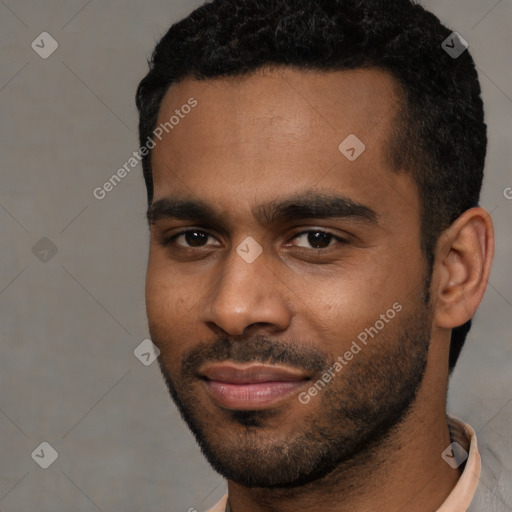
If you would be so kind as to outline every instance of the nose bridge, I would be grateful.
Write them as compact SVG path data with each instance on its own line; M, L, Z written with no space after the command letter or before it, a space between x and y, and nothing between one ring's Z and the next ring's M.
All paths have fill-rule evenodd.
M213 292L205 307L203 321L212 322L229 334L233 335L242 334L246 328L253 324L270 324L280 329L285 328L289 320L289 314L281 293L281 288L261 245L253 237L248 237L232 250L226 258L223 269L215 283Z
M251 295L253 296L258 293L258 284L267 270L265 260L262 256L256 258L254 254L251 254L250 248L245 247L241 244L236 250L231 251L228 257L224 268L219 280L218 285L217 298L235 300ZM240 254L240 251L244 251L248 259L244 259Z

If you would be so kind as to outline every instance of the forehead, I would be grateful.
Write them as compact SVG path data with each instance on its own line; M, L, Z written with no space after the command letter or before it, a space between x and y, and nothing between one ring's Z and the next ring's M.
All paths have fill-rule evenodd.
M390 138L394 130L401 92L396 80L388 73L377 69L331 72L306 71L287 68L261 69L247 76L198 81L186 79L172 86L165 96L159 114L158 125L169 125L153 151L153 167L155 200L177 192L191 198L207 194L212 201L254 201L255 196L287 191L310 189L318 186L324 189L338 188L343 194L363 203L378 196L378 187L403 195L410 195L415 188L408 175L395 173L389 166ZM352 147L360 154L354 161L347 158ZM192 109L184 108L192 99L195 105ZM172 129L168 123L173 115Z
M348 130L368 134L379 128L380 133L387 128L397 111L401 91L397 82L389 73L376 69L363 69L348 71L324 72L277 67L261 69L247 76L198 81L188 78L172 86L165 96L161 106L158 123L165 123L171 115L192 97L198 100L198 107L187 123L192 125L198 136L214 125L219 130L204 139L219 142L228 138L229 142L233 142L233 134L237 133L238 139L245 140L247 134L254 138L253 128L256 124L260 128L279 128L284 134L291 134L304 139L315 134L322 135L323 131L338 132L339 137ZM173 130L173 135L178 137L183 130ZM260 136L265 138L265 131Z

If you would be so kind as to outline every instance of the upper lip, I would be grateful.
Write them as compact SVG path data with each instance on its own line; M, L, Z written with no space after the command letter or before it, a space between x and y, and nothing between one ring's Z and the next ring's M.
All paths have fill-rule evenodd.
M237 384L248 384L277 381L282 381L303 380L310 377L301 371L293 368L271 365L253 364L244 366L232 364L224 363L221 364L213 364L205 366L199 373L199 375L208 379L216 381Z

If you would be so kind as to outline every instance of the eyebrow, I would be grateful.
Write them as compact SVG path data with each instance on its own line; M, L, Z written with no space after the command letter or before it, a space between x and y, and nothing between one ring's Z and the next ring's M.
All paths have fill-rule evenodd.
M286 198L273 201L253 207L251 211L253 215L261 225L270 225L291 220L313 218L317 219L338 218L349 218L369 224L378 224L379 215L372 209L367 206L351 200L345 196L307 191ZM222 226L222 214L211 205L201 200L192 200L169 196L155 201L149 208L147 212L147 219L150 224L155 224L158 220L167 219L192 220L205 224L212 223Z

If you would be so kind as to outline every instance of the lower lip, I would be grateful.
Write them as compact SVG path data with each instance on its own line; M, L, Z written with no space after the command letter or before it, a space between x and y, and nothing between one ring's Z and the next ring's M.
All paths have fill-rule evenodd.
M246 410L252 410L261 409L275 404L292 395L305 384L306 380L280 381L263 382L250 384L236 384L210 380L205 380L206 389L212 398L220 405L229 409Z

